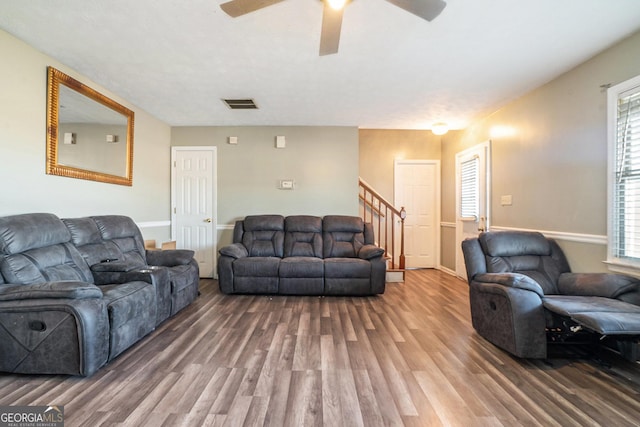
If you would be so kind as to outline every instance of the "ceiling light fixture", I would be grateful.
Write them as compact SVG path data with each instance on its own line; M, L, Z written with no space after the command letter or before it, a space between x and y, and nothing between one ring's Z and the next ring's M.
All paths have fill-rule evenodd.
M345 5L347 0L326 0L330 7L335 10L341 10L343 9Z
M440 122L432 125L431 130L435 135L443 135L447 133L449 129L447 124L442 122Z

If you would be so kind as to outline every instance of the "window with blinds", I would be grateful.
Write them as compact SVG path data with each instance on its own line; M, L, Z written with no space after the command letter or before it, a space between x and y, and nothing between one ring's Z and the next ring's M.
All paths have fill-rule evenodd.
M460 167L461 174L460 209L460 215L462 219L472 219L477 220L479 215L479 187L480 183L479 176L479 158L476 156L468 160L461 162Z
M636 86L622 91L618 90L615 94L615 114L615 120L610 121L614 132L610 132L614 148L612 167L612 203L610 223L611 227L610 246L610 253L613 257L626 262L640 262L640 81ZM610 95L610 102L614 100Z

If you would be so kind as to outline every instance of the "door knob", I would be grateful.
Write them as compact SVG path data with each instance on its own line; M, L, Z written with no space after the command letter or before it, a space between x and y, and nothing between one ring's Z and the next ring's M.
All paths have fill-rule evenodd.
M211 223L212 221L212 219L211 218L207 218L203 220L205 221L203 222Z

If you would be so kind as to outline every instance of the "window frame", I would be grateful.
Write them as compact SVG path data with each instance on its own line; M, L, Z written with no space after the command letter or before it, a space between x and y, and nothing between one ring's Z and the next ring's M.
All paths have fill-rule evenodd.
M615 252L616 248L617 235L616 224L614 217L616 213L615 204L615 194L617 190L616 174L617 166L616 161L617 157L617 143L618 101L620 96L635 89L640 92L640 76L636 76L607 89L607 133L608 155L608 181L607 185L608 191L607 204L608 202L607 217L607 258L606 263L609 269L616 272L628 274L636 276L640 276L640 258L633 259L618 257Z
M460 161L460 191L459 198L460 211L458 213L462 221L478 221L480 216L480 159L478 155L474 155L469 158ZM466 190L471 190L473 193L473 198L472 202L473 208L473 213L465 211L469 204L469 198L470 194ZM468 164L471 165L473 176L469 176L469 171L464 167ZM465 177L471 179L465 181Z

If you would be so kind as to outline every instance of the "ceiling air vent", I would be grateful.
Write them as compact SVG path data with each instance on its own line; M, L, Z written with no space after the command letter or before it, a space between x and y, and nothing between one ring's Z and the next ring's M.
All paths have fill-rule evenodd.
M223 99L224 103L231 109L256 109L258 108L253 99Z

